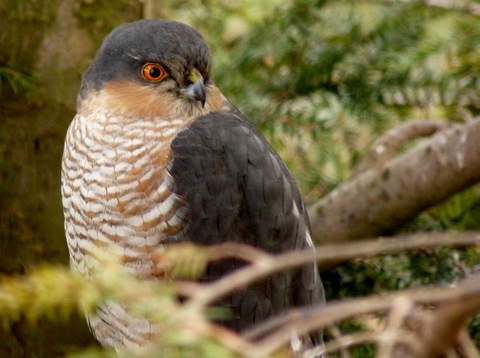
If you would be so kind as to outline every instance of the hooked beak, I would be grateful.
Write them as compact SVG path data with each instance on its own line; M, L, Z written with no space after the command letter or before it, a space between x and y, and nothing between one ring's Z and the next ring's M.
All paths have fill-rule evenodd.
M194 68L190 73L187 78L193 83L180 90L183 95L188 99L198 101L200 101L203 107L205 106L206 98L206 91L202 76L197 69Z

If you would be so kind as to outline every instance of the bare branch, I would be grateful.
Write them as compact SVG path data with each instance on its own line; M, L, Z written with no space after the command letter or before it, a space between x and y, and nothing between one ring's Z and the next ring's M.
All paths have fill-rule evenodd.
M450 327L449 322L464 322L466 318L480 311L480 275L461 282L455 287L409 289L380 296L374 296L331 303L324 307L320 306L291 310L281 317L281 324L273 331L259 341L256 347L260 352L272 351L288 343L290 332L294 331L300 335L343 321L367 314L385 314L400 300L418 305L439 306L438 311L430 312L430 307L427 312L434 317L425 327L423 335L411 334L407 336L402 335L400 329L396 333L396 343L403 347L407 345L415 351L414 357L429 357L428 353L432 346L439 345L438 341L445 335L449 336L442 346L442 353L453 346L460 335L457 323ZM365 333L359 343L363 343L367 340L378 343L384 333L369 334ZM467 309L459 308L465 298L470 302ZM254 340L255 336L248 332L244 335ZM443 313L445 308L450 306L457 306ZM261 325L273 326L269 320ZM400 317L405 317L406 310L402 310ZM271 320L279 320L278 316ZM352 343L347 337L346 342ZM262 329L256 326L257 331ZM437 335L441 331L442 335ZM431 337L426 337L427 333Z
M449 298L450 289L408 290L379 297L371 297L333 303L323 306L294 309L251 328L240 336L226 329L202 320L202 334L210 337L243 356L265 356L289 344L292 332L300 336L314 330L332 326L344 320L359 318L363 315L382 315L389 318L384 332L372 332L345 337L325 347L332 350L343 350L343 355L348 357L348 350L343 349L341 345L370 342L377 343L385 356L392 352L397 353L398 347L416 347L416 340L402 333L394 334L407 319L410 306L429 304L438 305ZM325 245L317 248L313 254L311 250L289 252L279 255L271 255L249 246L231 243L208 247L182 245L170 247L171 257L159 255L159 267L165 267L165 261L182 255L174 254L175 250L185 250L209 261L236 258L247 262L246 266L216 281L209 283L203 283L184 281L174 281L173 285L177 293L186 298L182 307L185 312L204 312L205 308L225 296L247 285L280 271L290 269L317 260L322 268L354 258L364 258L378 255L429 249L444 246L460 247L480 245L480 233L451 233L426 233L387 239L383 238L369 241ZM422 320L418 327L425 327L427 321ZM459 294L450 297L454 300ZM315 351L323 349L316 346ZM413 348L408 351L413 353Z
M327 328L330 333L331 333L335 340L335 342L339 342L345 337L337 326L331 326ZM342 358L350 358L350 355L348 349L347 350L348 345L346 344L340 344L337 350L340 351L341 357ZM361 344L356 339L351 336L353 335L349 335L348 338L352 342L353 340L354 344ZM316 354L313 356L318 356L319 354L318 350L316 349L312 349L312 353ZM326 349L333 349L327 345ZM371 341L371 338L368 338L368 341Z
M479 358L479 353L477 349L469 336L467 329L463 329L461 333L460 334L458 349L462 357L467 358Z
M425 137L433 135L435 133L455 126L459 128L462 125L451 122L445 122L429 120L422 121L407 121L383 134L373 143L371 151L364 157L358 165L355 171L355 176L368 169L377 168L393 157L400 148L410 141L419 137Z
M208 256L211 261L217 261L229 258L234 258L242 260L246 262L259 262L270 259L270 255L249 245L238 244L232 242L223 243L223 244L207 247L208 252Z
M274 256L233 244L220 245L219 251L214 247L196 248L210 254L215 259L238 257L246 261L251 258L252 264L218 281L221 285L209 284L193 286L200 291L207 291L206 295L188 291L184 304L178 302L170 281L162 281L158 284L140 282L131 276L122 274L116 261L111 262L91 280L87 281L72 273L59 270L39 271L28 280L5 281L1 289L0 301L7 309L28 312L33 317L40 312L38 304L58 308L59 304L92 309L102 299L114 299L141 309L142 314L157 323L172 325L168 328L180 337L208 338L242 356L255 357L266 356L290 344L293 331L300 337L313 330L332 326L346 320L360 320L367 315L384 318L386 328L376 327L374 332L356 333L350 336L345 336L325 346L327 350L343 350L343 357L348 357L348 348L356 344L373 343L383 345L384 352L397 352L398 347L415 348L420 356L430 349L421 347L434 341L427 335L452 335L450 340L445 339L445 352L453 344L462 341L462 352L472 352L471 344L462 336L466 319L480 309L480 276L462 282L456 287L408 290L384 295L342 301L311 307L293 309L269 320L242 335L233 332L208 321L204 313L205 305L238 288L238 281L249 282L271 273L291 267L295 267L315 259L330 263L337 262L353 257L366 257L381 253L388 253L448 245L459 246L480 245L480 234L448 233L418 235L392 240L382 239L370 242L320 246L313 257L311 250ZM228 281L239 272L243 275L250 267L263 268L263 273L248 280L242 277L229 286ZM154 341L160 348L168 339L168 331L161 330ZM48 298L32 304L41 292ZM409 331L401 327L404 320L411 327ZM220 294L214 291L220 286ZM286 263L281 262L286 257ZM444 329L439 328L443 323Z
M352 240L370 236L374 236L391 231L415 217L419 212L439 203L480 180L480 146L478 140L480 136L480 121L474 121L461 127L442 131L413 149L389 161L379 168L365 171L342 185L310 207L309 212L313 231L317 242Z
M414 305L413 301L404 296L402 296L393 301L390 309L389 318L382 334L379 335L378 352L378 358L388 358L394 356L394 351L398 344L397 337L398 339L398 333L404 323L406 318L411 312Z
M304 265L315 260L319 262L319 266L323 269L333 264L337 264L355 258L363 258L395 253L429 249L442 246L457 247L480 245L480 233L458 232L460 233L425 233L408 236L401 236L394 239L380 239L355 243L345 243L333 245L325 245L317 248L313 255L310 249L285 253L280 255L269 255L250 247L246 248L240 244L228 243L228 250L213 250L216 259L238 257L234 254L239 253L239 258L244 258L245 249L249 252L252 259L251 264L211 283L185 282L176 282L176 288L181 295L189 299L188 303L197 306L207 306L219 300L232 292L278 272Z
M209 336L215 339L220 342L225 346L238 353L245 356L258 356L256 353L257 349L256 344L245 339L241 336L232 331L220 326L213 324L209 324Z
M424 326L421 333L422 338L421 342L417 342L415 349L415 355L418 357L436 357L446 353L448 349L458 343L463 332L470 317L480 311L480 290L477 292L466 289L470 285L475 285L480 286L480 276L478 276L467 279L457 287L456 297L447 300L441 303L437 313Z

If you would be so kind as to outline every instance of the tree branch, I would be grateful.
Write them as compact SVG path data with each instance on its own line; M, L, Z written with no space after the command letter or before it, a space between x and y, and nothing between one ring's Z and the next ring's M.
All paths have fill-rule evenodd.
M430 120L417 120L413 121L407 121L383 134L373 143L372 148L359 163L355 171L355 176L368 169L377 168L384 164L387 160L391 159L398 150L408 142L418 138L430 136L442 130L454 127L454 126L459 128L463 125L451 122L445 122Z
M446 353L451 347L458 343L463 332L470 317L480 311L480 290L469 290L470 285L480 287L480 275L466 280L457 287L456 297L448 299L441 303L437 313L423 325L421 332L421 341L416 343L414 353L416 357L434 358Z
M362 339L357 342L363 343L367 341L379 343L386 335L389 340L395 339L395 345L400 347L404 353L401 357L434 357L429 353L439 354L440 350L436 347L441 346L441 353L445 352L455 344L462 332L465 320L480 310L480 276L478 275L461 282L455 287L409 289L383 295L359 298L330 303L325 306L317 306L291 310L280 317L275 317L254 328L257 332L262 331L262 337L267 330L267 335L259 340L255 348L259 352L271 352L288 343L292 330L300 336L312 331L327 327L334 324L368 314L384 315L395 307L401 302L403 307L400 313L395 315L395 323L390 325L388 319L382 332L360 334ZM422 320L423 334L419 334L418 329L407 331L400 329L398 321L402 317L406 320L408 308L415 305L425 307L423 311L428 320ZM325 346L327 351L338 350L344 343L339 342ZM243 336L253 340L258 339L257 335L247 331ZM468 308L462 308L462 302L467 297L469 301ZM399 328L395 332L388 334L388 330L395 327ZM432 304L441 307L435 311L431 311ZM273 329L263 330L262 326L276 327ZM415 313L414 317L419 317L418 313L412 310L409 314ZM352 343L347 336L345 340L348 345ZM439 344L439 340L445 338L444 344ZM453 322L461 322L461 324L449 324ZM271 324L275 321L280 324Z
M188 299L187 304L204 307L208 306L235 291L275 273L304 265L315 260L318 262L321 270L331 265L347 261L356 258L366 258L381 255L429 249L437 247L463 247L480 245L480 234L465 232L451 233L423 233L407 236L400 236L395 239L381 239L351 243L325 245L317 248L313 255L310 249L290 252L278 255L272 255L264 253L259 250L239 244L232 243L216 246L214 250L206 248L215 254L215 260L236 257L234 253L240 253L239 257L243 259L246 248L250 254L251 264L211 283L202 283L187 281L179 281L175 283L178 293ZM221 247L229 247L225 250Z
M480 146L478 140L480 136L480 121L474 121L461 127L442 131L413 149L389 161L379 168L368 170L346 182L308 209L314 235L317 242L351 240L388 233L415 217L420 212L447 199L452 195L464 189L480 180Z

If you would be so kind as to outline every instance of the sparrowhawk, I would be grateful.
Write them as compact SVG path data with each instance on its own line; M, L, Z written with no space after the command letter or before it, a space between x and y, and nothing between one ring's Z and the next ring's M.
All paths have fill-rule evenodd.
M202 36L193 28L178 22L154 19L121 25L107 36L83 78L77 101L77 113L70 126L66 137L62 166L62 192L66 234L72 268L88 277L101 267L101 261L95 255L96 250L120 251L125 272L146 280L158 280L151 257L172 244L187 240L200 245L211 245L229 241L249 244L271 253L313 247L309 220L295 180L280 157L247 119L222 94L211 79L209 50ZM234 294L218 304L229 309L231 313L229 320L221 323L237 331L241 331L288 308L319 303L324 299L322 284L315 263L299 269L279 274ZM122 303L106 301L88 319L96 338L105 346L133 348L147 344L153 328L147 320L132 316ZM230 260L210 265L204 280L213 280L239 267L242 263ZM312 340L319 342L322 333L313 333Z

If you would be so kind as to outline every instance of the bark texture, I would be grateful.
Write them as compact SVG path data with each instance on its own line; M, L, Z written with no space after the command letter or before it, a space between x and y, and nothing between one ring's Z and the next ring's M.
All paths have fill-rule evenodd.
M427 208L440 203L456 193L480 180L480 147L478 139L480 135L480 121L474 121L468 124L438 132L435 136L402 155L387 162L382 166L364 171L343 184L309 208L309 213L313 232L317 242L352 240L389 233L398 228Z

